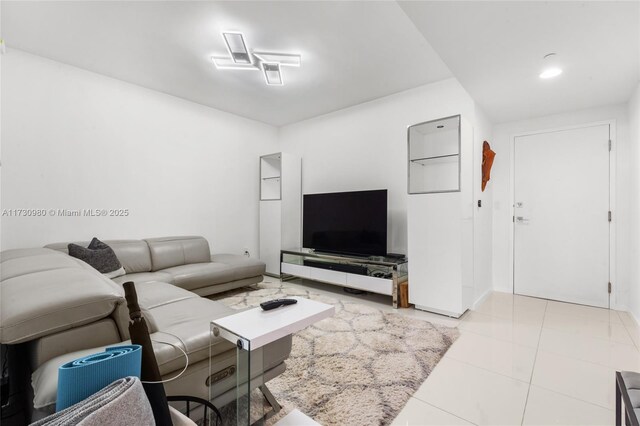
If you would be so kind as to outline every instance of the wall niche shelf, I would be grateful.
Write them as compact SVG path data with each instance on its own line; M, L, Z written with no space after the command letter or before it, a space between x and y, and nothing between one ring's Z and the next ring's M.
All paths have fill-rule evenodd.
M408 273L411 284L408 300L419 309L459 318L471 305L474 295L474 226L473 181L473 127L459 115L436 120L416 124L408 128L408 192L407 211L408 253L412 260Z
M302 202L301 171L301 158L287 153L276 153L260 156L260 259L266 263L266 275L280 277L280 252L281 248L299 246L301 242L301 208Z
M265 201L280 200L282 191L281 181L282 171L282 153L276 153L274 154L265 155L260 157L260 200Z
M458 157L460 155L457 153L453 154L449 154L433 156L428 157L416 158L409 160L413 163L418 164L424 166L423 161L426 161L439 159L448 158Z
M408 128L408 143L409 165L417 165L421 167L409 167L408 174L408 194L455 192L460 191L460 116L454 116L438 120L419 123Z

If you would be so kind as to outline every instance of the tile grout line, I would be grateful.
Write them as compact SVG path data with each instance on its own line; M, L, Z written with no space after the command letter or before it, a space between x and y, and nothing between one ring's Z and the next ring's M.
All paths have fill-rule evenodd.
M545 350L540 347L541 335L545 328L544 324L546 319L547 309L548 305L547 303L543 317L543 321L540 327L540 332L536 348L536 352L529 382L529 385L522 422L524 422L524 417L532 384L532 380L535 369L535 365L539 352L543 352L566 358L574 359L574 360L613 370L616 370L609 365L605 365L561 354L556 353L552 351ZM610 407L601 405L596 403L578 398L573 395L569 395L543 386L535 385L539 388L580 402L611 411ZM635 341L629 344L594 336L576 333L585 337L600 341L623 346L628 346L635 349ZM512 341L504 340L471 331L464 330L466 332L495 340L525 347L532 348L531 346L523 345ZM517 380L526 383L525 381L474 365L467 362L458 360L454 358L450 357L449 358L490 372ZM548 327L545 329L556 331L567 334L576 334L564 330ZM485 313L479 313L492 318L503 319L508 319ZM619 324L623 326L629 334L627 327L622 320ZM566 314L559 314L561 315L575 317L574 315ZM549 311L550 313L557 314L553 312ZM618 311L614 312L618 315Z
M541 325L536 348L536 351L530 377L527 391L527 395L525 399L525 402L522 414L522 418L520 424L523 426L526 413L529 398L531 389L533 376L535 371L536 363L539 351L540 351L540 344L542 332L544 328L544 324L546 317L548 305L548 300L544 311L543 318L542 325Z
M409 398L413 398L436 409L451 415L462 420L475 426L478 426L478 424L470 420L453 413L445 409L425 400L417 396L417 391ZM423 386L426 381L427 381L429 377L423 382Z
M500 338L486 334L481 333L470 330L464 329L460 329L462 335L462 332L472 334L474 335L492 339L502 343L507 343L512 344L526 348L533 349L537 349L537 346L532 346L510 340Z
M593 365L594 366L606 368L612 370L617 370L613 366L606 364L601 364L597 362L592 361L579 358L550 350L539 348L537 352L542 352L558 357L565 358L584 363ZM537 358L537 353L536 356Z
M633 337L626 323L620 318L620 319L624 328L632 342L636 349L640 350L640 343L636 342L636 341ZM617 315L620 317L619 314Z
M455 414L436 406L435 405L417 398L416 399L436 409L444 412L464 421L471 424L475 426L479 426L475 423L458 415Z
M456 358L450 357L451 356L447 357L446 355L442 358L447 358L448 360L452 360L478 369L487 372L506 378L511 379L518 382L526 384L528 384L528 382L527 381L510 376L503 373L497 372L484 367L479 366L466 361L460 360Z
M572 356L546 349L541 348L539 344L535 347L512 341L498 338L488 335L462 329L465 334L470 334L488 339L496 340L497 342L504 343L528 349L534 349L536 352L534 359L534 364L538 353L540 351L562 357L567 358L601 367L603 367L616 370L612 366ZM508 375L473 364L467 361L458 359L457 357L445 354L445 357L488 371L526 383L529 382ZM638 351L634 344L628 344L597 337L584 335L585 338L596 340L604 343L615 344L625 347L629 347L634 350ZM548 328L546 329L570 335L576 334L564 330L560 330L553 328ZM544 331L544 327L540 327L540 331L539 340L540 341L542 332Z
M565 393L560 392L557 390L548 388L544 386L536 385L537 388L566 397L579 402L610 411L613 412L614 408L609 407L611 406L606 406L579 398L573 395L569 395Z
M580 315L574 315L566 313L548 312L553 315L558 315L562 317L575 319L583 321L589 321L593 324L608 324L610 329L612 325L616 327L622 326L629 338L630 343L617 340L607 337L598 336L588 333L572 331L569 331L561 327L553 326L544 326L544 320L543 323L543 328L558 331L564 333L575 334L589 338L605 341L622 345L635 346L635 344L626 326L618 316L621 322L616 322L597 320L590 319ZM617 315L618 311L612 310ZM545 320L546 318L546 311L545 313Z

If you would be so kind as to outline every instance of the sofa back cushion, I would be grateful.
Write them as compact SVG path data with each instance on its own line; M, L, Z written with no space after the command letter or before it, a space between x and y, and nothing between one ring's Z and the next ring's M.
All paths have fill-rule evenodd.
M145 272L150 272L152 267L151 256L146 242L142 240L108 240L104 242L112 248L127 274ZM44 247L62 251L68 254L67 247L69 243L54 243ZM86 242L77 242L74 243L85 247L90 243Z
M28 341L93 322L112 315L118 306L124 303L124 296L122 288L85 263L52 250L41 249L37 252L33 251L30 256L20 256L20 252L14 254L11 249L2 253L2 261L0 268L7 269L9 273L3 276L0 285L2 296L0 303L0 344L16 344Z
M176 266L188 264L210 262L211 258L209 246L208 242L205 238L197 236L186 236L182 237L167 237L146 239L151 255L152 271L156 271Z

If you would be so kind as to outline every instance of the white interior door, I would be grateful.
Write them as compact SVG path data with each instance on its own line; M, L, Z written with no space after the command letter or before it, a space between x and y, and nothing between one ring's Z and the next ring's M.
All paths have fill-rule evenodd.
M514 290L516 294L526 295L601 307L609 307L609 236L610 230L609 213L610 207L609 124L517 137L514 145L515 165L514 243Z

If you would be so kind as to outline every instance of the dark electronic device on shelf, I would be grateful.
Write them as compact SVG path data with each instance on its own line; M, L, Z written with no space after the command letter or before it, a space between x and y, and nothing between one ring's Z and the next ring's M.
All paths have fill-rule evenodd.
M387 253L386 257L391 259L398 260L404 260L406 257L406 255L398 253Z
M266 311L278 308L278 307L295 304L297 303L297 299L274 299L260 304L261 308Z
M390 273L380 271L376 271L371 274L371 276L378 278L392 279L392 274Z
M310 259L306 259L303 261L303 265L321 269L325 269L343 272L354 274L363 275L367 275L367 267L360 265L347 264L339 263L332 263Z

